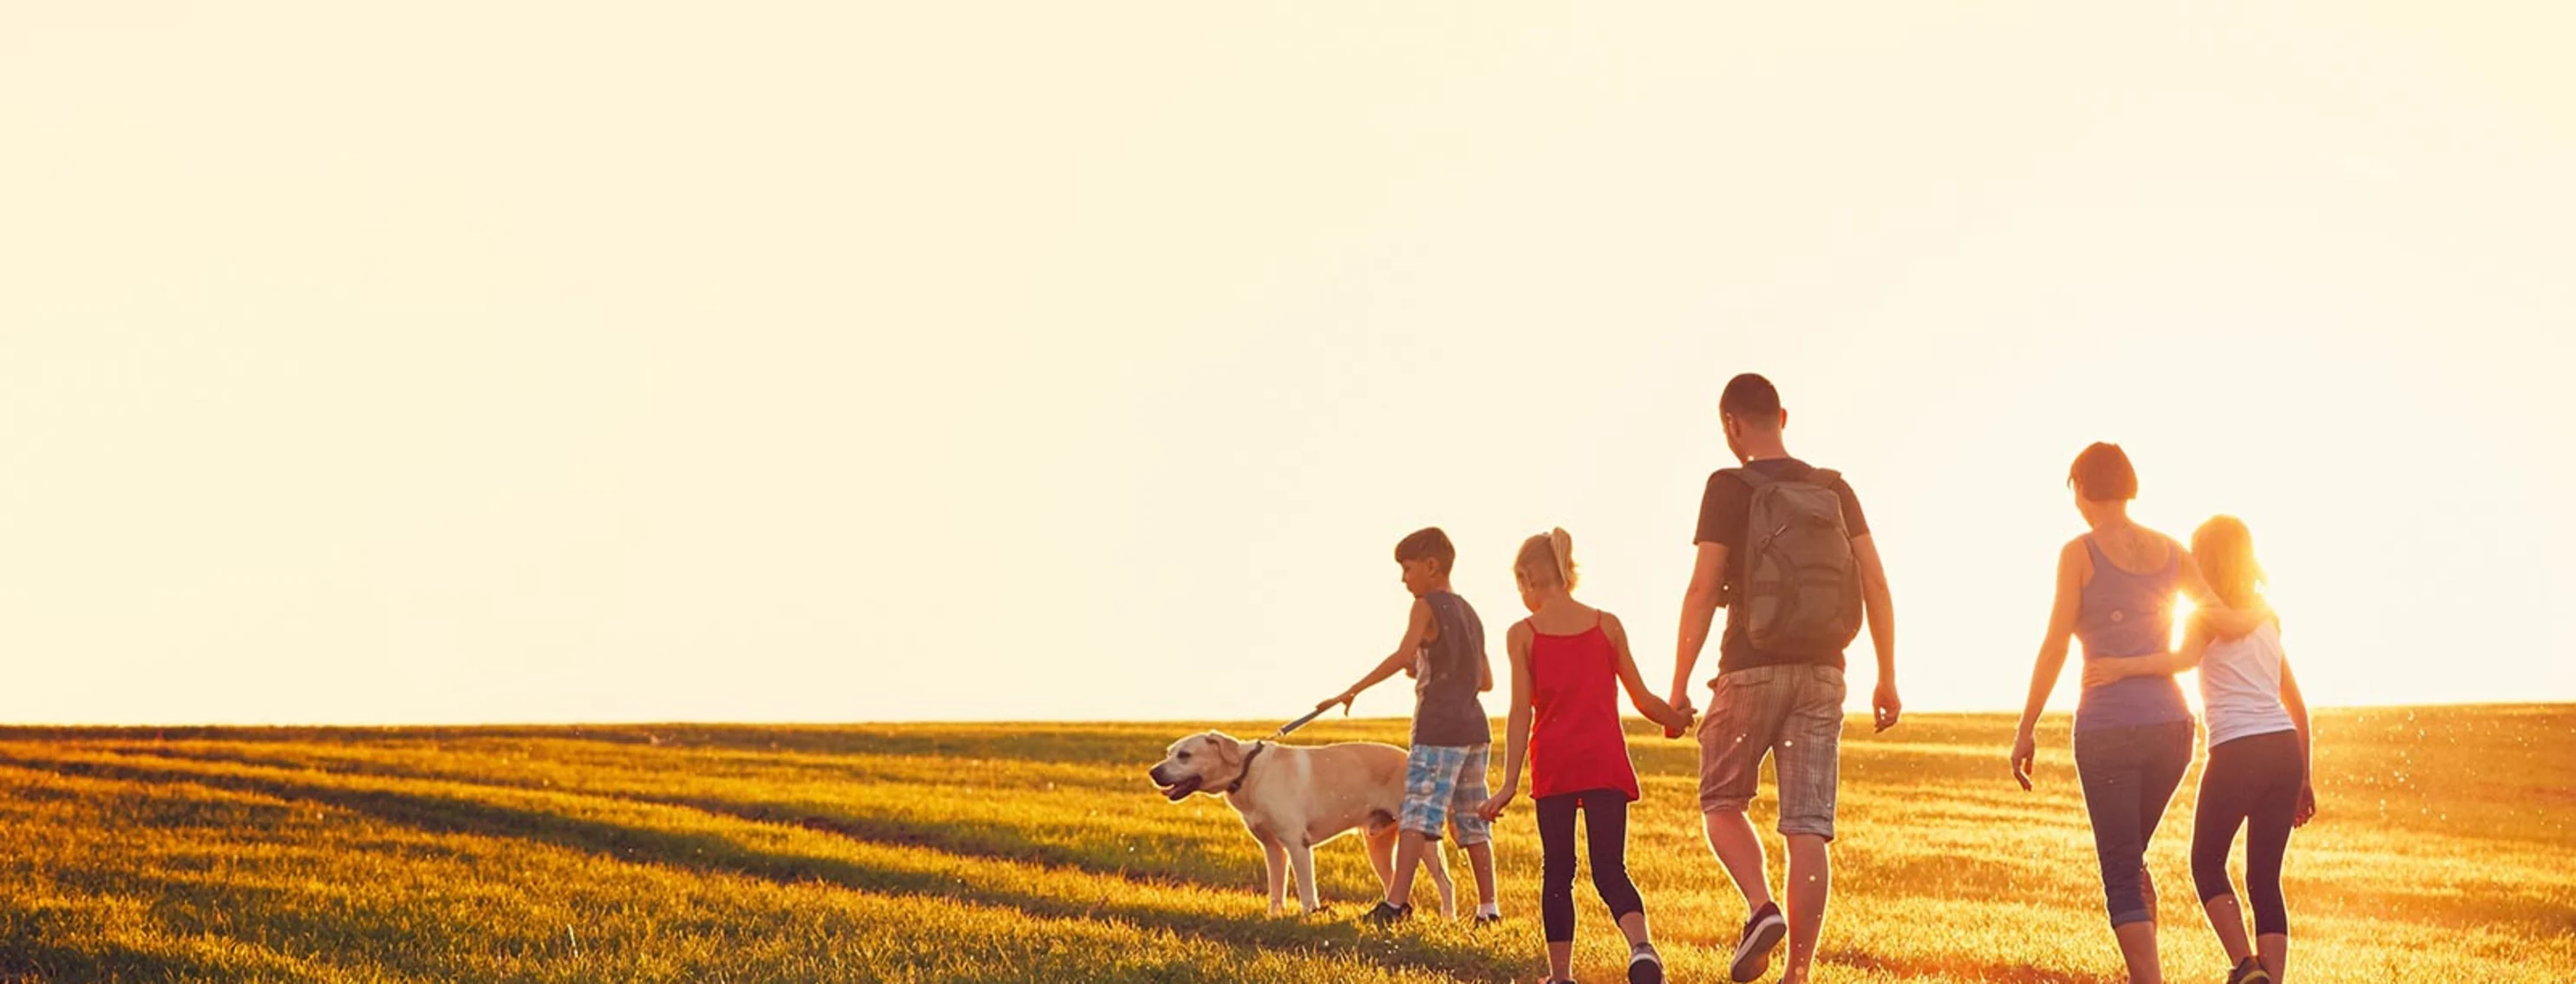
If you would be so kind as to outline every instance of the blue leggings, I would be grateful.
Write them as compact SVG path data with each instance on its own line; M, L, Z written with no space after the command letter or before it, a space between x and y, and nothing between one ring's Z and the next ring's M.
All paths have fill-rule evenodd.
M2189 766L2194 746L2194 722L2183 721L2076 732L2074 741L2077 770L2093 832L2104 887L2106 908L2112 926L2155 919L2153 882L2145 866L2146 847Z

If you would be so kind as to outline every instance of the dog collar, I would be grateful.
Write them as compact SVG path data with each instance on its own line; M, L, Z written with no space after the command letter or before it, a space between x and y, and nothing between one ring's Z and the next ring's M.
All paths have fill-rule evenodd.
M1255 742L1252 747L1246 754L1237 777L1225 790L1230 795L1239 791L1248 777L1250 768L1254 761L1268 746L1267 740Z

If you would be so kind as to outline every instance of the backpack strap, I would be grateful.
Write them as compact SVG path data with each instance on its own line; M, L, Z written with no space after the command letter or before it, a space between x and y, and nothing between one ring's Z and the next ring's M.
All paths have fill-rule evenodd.
M1759 470L1748 467L1722 469L1719 474L1734 476L1745 483L1750 489L1758 489L1779 480Z
M1829 487L1842 479L1841 474L1836 470L1824 468L1812 468L1803 480L1812 483Z

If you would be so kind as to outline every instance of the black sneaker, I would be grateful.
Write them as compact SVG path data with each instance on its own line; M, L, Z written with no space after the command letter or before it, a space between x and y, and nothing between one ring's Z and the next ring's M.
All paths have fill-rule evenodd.
M1730 978L1738 984L1748 984L1761 976L1768 968L1771 952L1785 935L1787 928L1785 920L1775 903L1767 903L1747 920L1731 961Z
M1492 925L1502 923L1504 917L1498 913L1480 914L1473 916L1471 922L1476 925Z
M1650 944L1641 944L1633 947L1626 978L1630 984L1664 984L1666 979L1660 956Z
M2272 979L2266 970L2261 967L2255 958L2249 957L2237 964L2228 977L2228 984L2272 984Z
M1413 907L1409 904L1398 906L1382 901L1363 917L1374 924L1389 925L1407 920L1412 913Z

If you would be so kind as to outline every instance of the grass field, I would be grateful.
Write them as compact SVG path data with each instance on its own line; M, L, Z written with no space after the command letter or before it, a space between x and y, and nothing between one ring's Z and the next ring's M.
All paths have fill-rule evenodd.
M0 730L0 981L1500 981L1538 978L1535 835L1524 799L1498 833L1507 924L1482 931L1425 920L1388 932L1357 923L1376 883L1354 838L1318 850L1325 914L1265 917L1258 850L1220 800L1163 803L1140 774L1185 726L1037 724L783 727ZM2296 980L2562 982L2576 978L2576 706L2323 711L2318 766L2322 816L2294 839L2289 869ZM1835 890L1822 981L2099 981L2117 976L2061 718L2043 738L2041 789L2025 794L2004 769L2008 718L1920 714L1888 736L1847 735ZM1678 981L1723 980L1719 955L1744 913L1697 836L1690 745L1646 735L1631 734L1646 796L1632 825L1631 866ZM2170 980L2220 981L2222 961L2187 887L2188 783L2154 848ZM1622 948L1581 881L1581 978L1616 981ZM1402 740L1402 723L1321 721L1299 741Z

